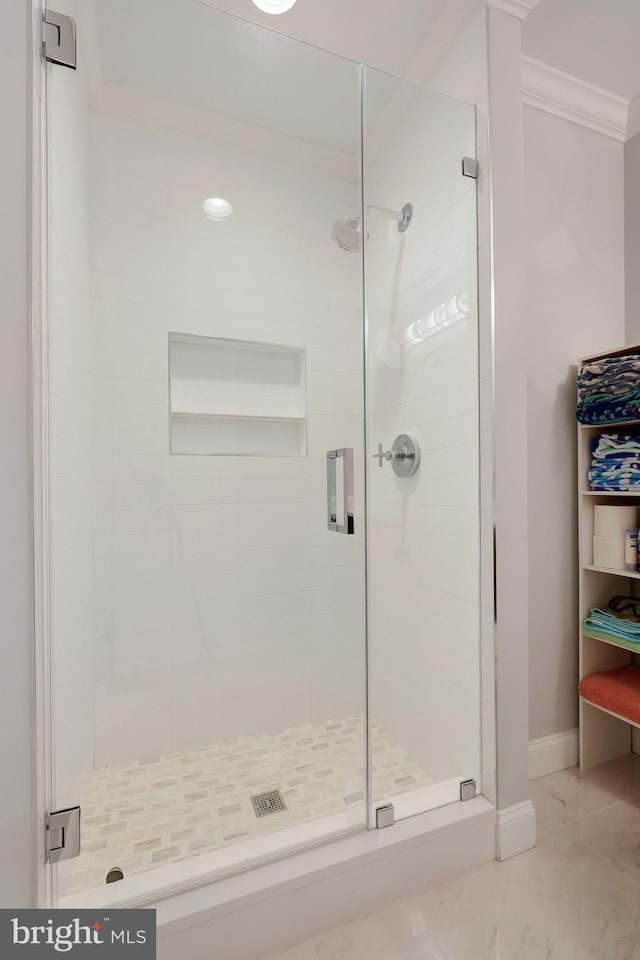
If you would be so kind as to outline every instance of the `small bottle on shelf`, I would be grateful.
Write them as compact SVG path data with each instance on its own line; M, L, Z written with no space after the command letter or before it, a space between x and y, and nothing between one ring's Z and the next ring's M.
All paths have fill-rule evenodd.
M626 528L625 535L625 569L633 571L637 571L638 567L638 528Z

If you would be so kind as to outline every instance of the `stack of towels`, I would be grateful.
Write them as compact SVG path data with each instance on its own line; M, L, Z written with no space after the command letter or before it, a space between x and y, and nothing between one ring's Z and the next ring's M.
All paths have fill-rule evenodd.
M577 418L581 423L593 424L640 419L640 355L627 355L620 357L606 358L588 363L583 366L578 378L578 395Z
M640 488L640 437L621 434L603 434L594 437L592 441L592 461L588 476L591 490L602 490L625 491Z
M583 622L584 629L590 633L594 631L614 637L623 639L640 645L640 600L631 597L621 596L614 596L604 609L592 608L590 614Z

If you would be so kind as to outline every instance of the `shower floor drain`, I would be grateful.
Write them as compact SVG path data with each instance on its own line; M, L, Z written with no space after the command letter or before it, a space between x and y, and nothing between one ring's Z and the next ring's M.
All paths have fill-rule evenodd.
M286 811L287 807L285 802L279 789L275 789L252 796L251 800L256 817L261 818L279 812Z

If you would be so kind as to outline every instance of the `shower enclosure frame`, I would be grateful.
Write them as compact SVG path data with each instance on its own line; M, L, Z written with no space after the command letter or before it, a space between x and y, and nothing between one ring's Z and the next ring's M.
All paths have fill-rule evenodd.
M40 820L52 808L54 757L51 712L50 588L48 565L48 407L46 390L35 390L33 402L35 609L37 696L37 764L38 812ZM273 856L242 868L243 872L281 865L295 855L306 854L312 859L318 853L318 864L328 861L321 851L352 844L354 861L373 865L379 858L377 851L384 849L391 855L396 844L401 848L434 831L449 830L448 807L417 815L381 834L376 834L371 801L372 756L369 726L366 722L366 829L357 828L334 836L326 836L304 846L281 850ZM43 96L34 96L34 125L41 131L40 151L34 150L33 163L43 188L33 208L34 226L33 239L40 252L41 272L34 272L34 315L39 317L43 337L33 337L31 359L37 382L39 370L45 383L47 378L47 244L46 139L47 65L38 59L39 41L36 29L34 35L35 70ZM478 843L471 851L471 858L486 858L488 826L493 837L493 807L490 801L495 795L492 731L487 728L493 709L493 699L487 696L485 679L486 665L493 662L493 635L483 628L480 632L483 668L480 674L482 713L482 750L483 786L488 800L480 796L454 815L451 824L478 818ZM206 887L215 881L222 883L237 876L237 871L231 870L221 875L217 872L178 882L159 893L143 894L121 902L127 906L147 904ZM38 904L49 907L56 905L55 872L46 863L45 832L41 829L38 833ZM365 186L362 165L365 112L366 64L360 64L360 223L365 224ZM363 294L363 363L366 367L368 340L365 243L359 248ZM365 673L367 718L371 696L367 621L369 617L368 598L365 607ZM364 410L363 422L365 463L369 458L366 409L366 377L362 378ZM481 448L491 439L487 436L487 417L480 406ZM369 467L365 470L364 511L367 516L369 473ZM366 525L364 549L365 579L368 584L368 551ZM483 537L481 543L483 568L491 554ZM479 325L487 321L486 306L481 303L478 315ZM487 757L487 738L491 739L491 748ZM345 865L339 854L334 863ZM482 602L486 605L486 589Z

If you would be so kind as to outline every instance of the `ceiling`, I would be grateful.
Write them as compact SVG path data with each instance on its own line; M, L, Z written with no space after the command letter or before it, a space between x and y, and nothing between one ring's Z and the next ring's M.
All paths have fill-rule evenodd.
M219 115L339 150L353 152L357 148L358 92L358 66L190 0L94 0L102 79L205 111L214 118Z
M401 76L422 46L426 38L447 14L447 8L468 11L478 0L459 0L299 0L287 14L276 16L261 13L250 0L199 0L222 10L264 25L343 56Z
M631 100L640 94L640 0L541 0L537 6L526 19L523 31L523 50L524 54L618 96Z
M299 0L290 12L281 16L264 15L248 0L92 0L101 79L199 109L212 116L224 116L352 155L358 150L359 122L358 62L364 62L390 73L423 80L435 69L459 29L480 0Z

